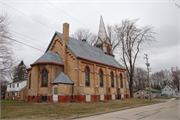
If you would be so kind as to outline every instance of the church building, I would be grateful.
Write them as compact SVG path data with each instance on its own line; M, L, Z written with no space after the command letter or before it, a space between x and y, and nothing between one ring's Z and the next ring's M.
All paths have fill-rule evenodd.
M112 49L112 45L110 40L107 35L106 31L102 17L101 17L100 21L98 37L96 44L92 46L87 43L85 39L81 41L73 38L69 37L69 24L64 22L63 27L63 33L55 32L45 52L41 57L31 64L31 68L27 69L28 71L27 84L27 93L26 100L33 102L71 102L69 101L83 102L94 101L109 100L125 98L128 98L129 96L127 85L126 73L126 69L115 59L111 49Z

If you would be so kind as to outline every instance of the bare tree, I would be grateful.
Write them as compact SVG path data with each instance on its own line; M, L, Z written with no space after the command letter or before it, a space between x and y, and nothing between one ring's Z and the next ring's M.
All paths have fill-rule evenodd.
M160 89L164 86L169 83L172 83L171 74L169 70L165 69L166 70L162 70L158 72L156 72L152 74L151 74L150 78L153 84L153 87L156 89Z
M179 92L179 86L180 88L179 84L180 86L180 69L176 68L178 67L174 68L172 66L171 71L171 73L173 84L177 86Z
M120 41L116 39L116 36L114 31L113 26L109 25L107 25L107 30L108 36L111 42L112 46L112 52L115 51L115 50L118 46L120 42Z
M116 39L121 42L120 43L119 45L120 45L122 53L122 57L120 57L124 64L127 70L128 75L129 73L129 78L130 82L129 83L130 93L130 97L133 97L133 81L134 71L136 59L140 49L140 46L145 42L149 42L154 41L154 36L155 32L153 32L153 27L149 25L147 25L143 27L138 28L136 25L136 23L138 20L139 19L132 20L124 19L126 20L122 20L121 24L117 24L114 26L114 30L116 34Z
M136 86L135 85L136 89L144 88L147 87L147 74L146 70L143 69L139 67L136 67L134 73L134 83Z
M12 41L10 41L11 37L11 35L9 31L9 28L8 27L10 23L9 21L9 17L6 13L5 15L0 15L0 80L2 81L6 79L7 78L7 74L10 74L12 69L11 69L14 63L13 54L12 45Z
M74 38L78 40L86 39L88 44L92 45L96 42L97 38L97 35L93 33L91 33L89 29L84 28L80 28L76 30L71 36L73 38Z

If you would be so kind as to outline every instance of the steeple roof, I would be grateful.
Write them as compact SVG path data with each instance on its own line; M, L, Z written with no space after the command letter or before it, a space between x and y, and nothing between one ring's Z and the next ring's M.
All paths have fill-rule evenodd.
M104 23L102 16L100 18L100 22L98 35L98 39L96 43L97 44L101 44L99 43L105 42L109 44L111 44L107 35L107 34Z

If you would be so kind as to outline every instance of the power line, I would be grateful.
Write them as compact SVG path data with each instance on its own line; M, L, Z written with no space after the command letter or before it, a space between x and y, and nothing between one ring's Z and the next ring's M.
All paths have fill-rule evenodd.
M17 12L18 12L27 17L37 22L42 25L43 25L55 31L57 31L51 27L50 27L43 23L31 17L20 11L8 5L1 1L0 0L1 3L16 11Z
M78 22L83 25L87 27L95 32L97 31L95 31L88 26L84 24L70 15L65 12L57 7L51 3L49 1L45 0L46 2L57 9L65 14Z
M32 44L42 48L45 49L45 48L39 45L29 41L30 40L27 40L18 36L15 37L21 38L21 39L26 41Z
M37 48L27 44L19 41L15 39L11 39L13 38L9 39L10 40L15 41L22 44L27 46L33 48L42 52L45 52L42 50Z
M22 36L28 38L37 42L43 43L46 44L48 44L43 41L41 41L37 39L24 35L15 31L11 30L10 31L14 32L14 33Z

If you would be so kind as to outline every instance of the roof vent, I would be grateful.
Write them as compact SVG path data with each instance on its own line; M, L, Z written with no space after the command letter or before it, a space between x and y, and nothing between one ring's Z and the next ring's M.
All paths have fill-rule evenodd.
M82 42L86 43L86 39L82 39Z

